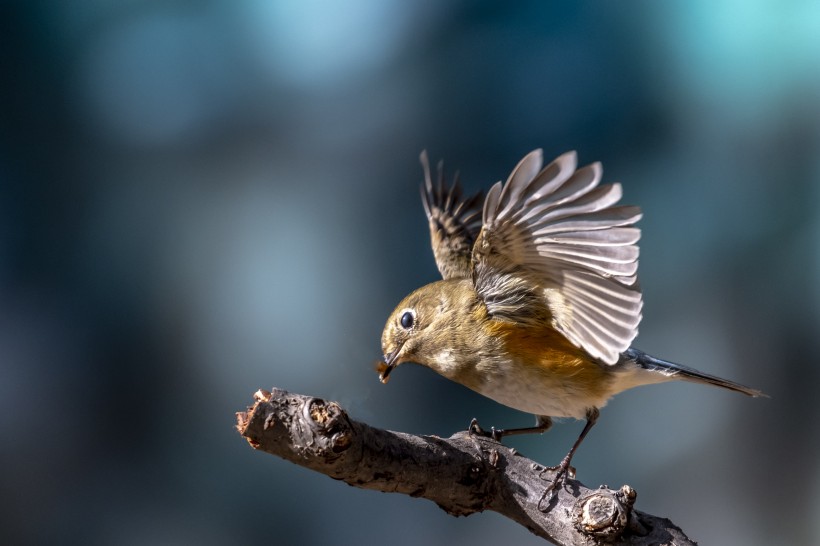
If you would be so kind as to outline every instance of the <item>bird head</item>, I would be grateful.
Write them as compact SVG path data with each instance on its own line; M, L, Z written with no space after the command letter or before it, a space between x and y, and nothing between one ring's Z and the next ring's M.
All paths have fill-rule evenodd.
M385 384L393 369L401 363L410 361L436 369L436 356L446 346L448 325L453 323L452 316L454 308L450 294L444 281L440 281L425 286L415 291L402 300L388 318L382 336L382 346L384 362L379 365L380 379Z

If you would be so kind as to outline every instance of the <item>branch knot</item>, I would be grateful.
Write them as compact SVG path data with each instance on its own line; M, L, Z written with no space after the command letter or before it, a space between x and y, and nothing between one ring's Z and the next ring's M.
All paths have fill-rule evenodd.
M598 490L577 500L573 511L573 521L577 530L586 535L591 536L599 541L612 542L620 538L627 527L637 495L636 491L628 485L624 485L620 490L614 491L603 486Z

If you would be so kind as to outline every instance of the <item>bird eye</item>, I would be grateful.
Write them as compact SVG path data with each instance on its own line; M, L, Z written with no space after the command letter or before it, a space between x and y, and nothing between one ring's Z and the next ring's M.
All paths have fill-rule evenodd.
M413 313L410 311L406 311L401 317L400 322L401 326L406 329L409 329L413 327L415 318Z

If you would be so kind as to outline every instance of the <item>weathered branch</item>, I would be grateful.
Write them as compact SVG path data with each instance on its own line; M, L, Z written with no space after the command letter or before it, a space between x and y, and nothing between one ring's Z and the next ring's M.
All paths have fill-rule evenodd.
M694 545L672 521L633 510L636 494L629 485L613 491L605 487L592 491L576 480L569 480L541 510L537 505L553 472L495 441L464 432L446 438L414 435L377 429L351 419L337 403L274 389L271 393L258 390L255 404L246 412L237 413L237 428L253 447L358 487L386 492L394 492L430 499L451 515L466 515L486 510L495 511L523 525L536 535L560 545L585 545L606 542L635 545L663 544Z

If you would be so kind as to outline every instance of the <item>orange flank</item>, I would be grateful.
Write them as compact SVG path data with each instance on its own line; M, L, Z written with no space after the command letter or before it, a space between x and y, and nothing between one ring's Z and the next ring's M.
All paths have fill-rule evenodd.
M607 397L611 372L585 354L583 350L573 345L558 331L550 327L530 327L497 320L490 320L485 323L487 327L487 333L500 339L505 349L504 354L514 355L520 366L525 367L530 366L538 368L544 374L560 380L568 390L584 392L592 399Z

